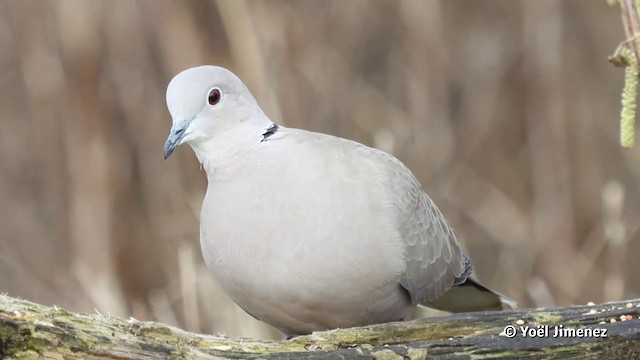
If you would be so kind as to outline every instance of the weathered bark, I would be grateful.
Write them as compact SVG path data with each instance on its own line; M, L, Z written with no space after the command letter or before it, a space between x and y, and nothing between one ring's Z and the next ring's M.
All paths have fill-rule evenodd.
M91 359L225 359L250 358L272 359L325 358L428 359L475 358L534 358L557 359L563 358L640 359L640 300L594 305L495 312L469 313L421 320L315 333L285 341L260 341L195 334L162 324L95 315L77 314L55 307L47 307L27 301L0 295L0 358ZM561 325L566 329L606 330L606 337L554 337L554 327ZM549 326L549 335L540 337L523 337L519 329L521 323L523 327ZM519 332L512 338L507 337L504 330L506 325L514 325Z

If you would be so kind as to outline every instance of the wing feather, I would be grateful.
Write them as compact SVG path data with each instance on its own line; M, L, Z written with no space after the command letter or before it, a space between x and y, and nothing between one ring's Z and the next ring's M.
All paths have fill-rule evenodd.
M438 208L422 189L418 181L407 167L391 155L380 152L387 163L386 169L387 183L392 199L390 200L398 230L405 246L406 269L401 278L401 284L409 293L414 304L436 300L453 286L465 281L471 271L471 265L467 257L459 244L453 231Z

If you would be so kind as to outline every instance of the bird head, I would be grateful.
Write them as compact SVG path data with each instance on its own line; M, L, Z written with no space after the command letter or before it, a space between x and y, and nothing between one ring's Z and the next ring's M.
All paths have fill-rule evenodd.
M208 142L212 141L216 137L224 136L230 130L238 128L239 124L245 123L257 118L265 118L252 95L240 79L227 69L215 66L199 66L182 71L172 79L168 86L166 96L167 106L172 117L173 123L164 147L164 158L168 159L177 146L188 142L196 152Z

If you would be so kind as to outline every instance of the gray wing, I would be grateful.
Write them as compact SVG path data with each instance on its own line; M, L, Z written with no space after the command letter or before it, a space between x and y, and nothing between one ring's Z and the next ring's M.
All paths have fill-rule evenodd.
M413 304L432 301L439 297L452 287L464 282L471 272L472 267L467 257L460 246L453 231L439 210L433 202L422 190L418 181L404 164L390 155L384 153L393 164L389 164L388 182L387 186L390 187L395 214L395 218L401 236L405 244L406 270L401 279L401 284L409 293Z

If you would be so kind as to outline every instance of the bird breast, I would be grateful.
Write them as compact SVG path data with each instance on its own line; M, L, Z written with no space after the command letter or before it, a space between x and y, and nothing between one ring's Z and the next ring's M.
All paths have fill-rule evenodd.
M344 155L344 150L318 152L311 146L299 146L288 156L282 156L278 146L263 147L262 152L241 156L243 164L232 169L216 169L213 176L209 175L209 184L203 207L201 223L201 246L206 263L221 284L243 308L256 316L249 308L257 307L250 298L263 300L277 295L277 300L286 303L293 301L300 304L335 303L345 307L361 306L368 296L386 296L397 291L399 275L405 270L403 245L393 220L392 208L377 177L381 174L369 163ZM361 292L351 291L354 283L358 283ZM364 177L358 172L367 172ZM339 161L330 157L341 157Z

